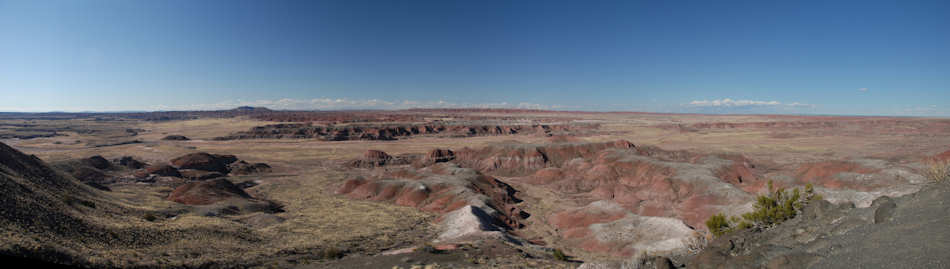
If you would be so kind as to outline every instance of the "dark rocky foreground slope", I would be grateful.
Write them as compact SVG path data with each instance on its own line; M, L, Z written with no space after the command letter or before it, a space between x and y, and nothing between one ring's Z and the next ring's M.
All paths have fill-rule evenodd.
M879 197L868 208L854 208L853 204L834 205L825 201L813 202L806 207L802 215L766 231L746 230L723 236L709 243L705 249L688 263L687 268L950 268L950 184L943 183L928 186L919 192L897 198Z

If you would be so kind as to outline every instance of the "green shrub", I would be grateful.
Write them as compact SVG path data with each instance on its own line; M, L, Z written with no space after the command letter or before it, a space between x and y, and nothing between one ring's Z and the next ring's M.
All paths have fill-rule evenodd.
M730 225L726 218L724 214L720 213L710 217L705 223L705 224L710 232L717 237L718 237L730 231Z
M559 261L568 261L568 256L559 249L554 249L552 254L555 259Z
M783 222L797 216L807 202L817 199L821 199L820 195L815 194L812 184L807 184L804 189L804 195L800 189L794 189L790 192L783 188L775 189L771 180L768 183L768 193L765 195L759 195L756 199L753 211L743 214L741 219L735 216L733 216L727 219L725 215L721 213L711 216L706 222L706 226L713 235L717 237L735 230L742 230L757 227L769 227Z

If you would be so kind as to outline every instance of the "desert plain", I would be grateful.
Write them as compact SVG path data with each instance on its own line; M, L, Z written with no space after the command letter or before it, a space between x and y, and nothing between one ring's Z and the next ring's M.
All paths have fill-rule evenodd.
M937 242L924 252L947 246L947 211L919 214L921 206L949 201L931 175L935 166L950 159L950 119L909 117L678 114L487 109L419 109L388 111L275 111L264 108L245 107L224 111L121 113L0 113L0 140L4 145L0 175L4 181L0 230L0 253L7 256L82 267L299 268L582 268L743 267L802 268L828 266L835 255L855 258L887 248L874 237L899 246L901 237L886 237L897 232L911 238L928 235ZM756 209L756 196L771 194L770 188L801 189L808 185L819 198L797 209L795 221L735 232L761 250L729 253L721 250L727 236L715 236L706 224L713 215L738 216ZM947 255L931 255L915 258L920 266L949 266ZM926 228L892 231L886 226L906 219ZM918 201L922 191L934 192L931 203ZM870 238L841 246L853 237Z

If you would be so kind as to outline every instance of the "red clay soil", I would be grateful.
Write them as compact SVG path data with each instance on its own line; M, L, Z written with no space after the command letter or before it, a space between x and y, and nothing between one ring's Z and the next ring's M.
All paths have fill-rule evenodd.
M235 185L226 179L221 178L197 182L192 182L184 184L178 187L168 196L168 200L184 204L193 205L205 205L212 204L216 202L232 198L242 198L249 199L252 197Z
M872 174L878 172L878 169L871 168L862 166L856 163L845 161L825 161L821 162L809 163L800 165L796 172L797 178L803 183L810 183L817 186L833 189L841 189L845 188L864 191L870 191L874 187L869 185L841 180L835 176L846 172L864 174Z
M498 222L510 228L522 228L520 221L529 215L516 206L521 201L515 197L516 191L509 185L496 179L471 170L467 171L462 168L445 168L437 166L422 169L425 171L414 171L415 168L409 167L372 178L356 178L347 180L338 189L336 193L355 199L389 202L400 205L415 207L427 212L447 213L470 204L474 197L480 195L487 197L487 205L498 211L499 215L495 216Z
M469 167L480 171L497 175L514 176L526 175L547 167L558 167L571 160L579 158L586 159L593 157L600 151L611 148L618 149L627 149L635 147L631 142L622 140L613 142L577 144L572 143L545 145L547 146L527 145L501 146L491 146L478 149L465 148L455 151L455 161L464 167Z
M229 173L229 165L238 159L233 155L219 155L200 152L198 153L192 153L171 160L170 163L180 169L194 169L206 171L213 171L225 174Z
M934 158L938 161L945 161L950 160L950 150L949 150L935 156Z
M751 161L740 155L710 155L679 151L667 151L652 147L638 147L627 141L621 140L612 142L579 144L575 143L555 144L541 146L523 145L496 146L477 149L464 148L456 151L455 163L495 175L513 176L513 180L544 187L582 202L604 200L616 202L628 212L644 216L669 217L681 219L693 227L702 227L702 223L710 216L722 210L721 206L737 206L751 199L750 192L764 185ZM600 219L595 216L577 215L572 217L570 212L562 214L555 214L555 223L567 229L574 226L566 224L571 219ZM689 166L693 174L679 175L678 166ZM709 168L710 164L704 164L707 156L719 167ZM722 190L721 183L726 183L736 188Z

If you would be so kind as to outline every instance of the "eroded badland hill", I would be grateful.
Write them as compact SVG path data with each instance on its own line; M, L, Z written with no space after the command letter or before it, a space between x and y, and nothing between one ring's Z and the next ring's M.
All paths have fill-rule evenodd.
M950 191L943 179L950 154L950 119L922 118L556 112L527 110L433 110L308 112L247 108L224 111L88 114L0 114L0 255L83 267L472 268L830 268L947 267ZM762 210L761 199L781 191L806 190L809 198L790 202L779 223L757 219L739 228L742 214ZM737 217L725 223L728 231L717 237L707 224L717 214Z

